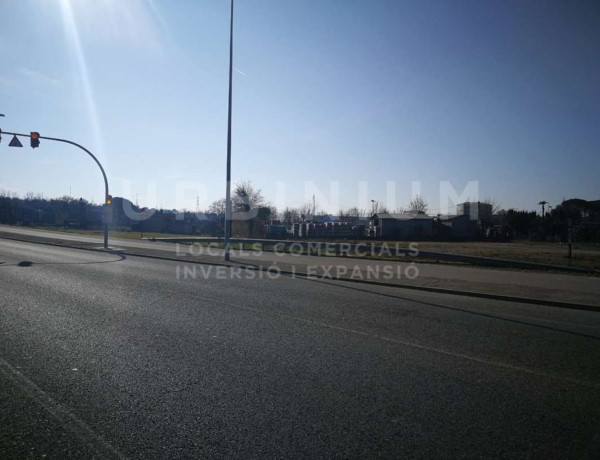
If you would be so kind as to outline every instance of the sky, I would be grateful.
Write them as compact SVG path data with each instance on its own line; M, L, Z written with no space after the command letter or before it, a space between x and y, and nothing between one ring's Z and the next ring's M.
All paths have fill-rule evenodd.
M336 214L340 207L370 207L372 199L392 209L405 206L417 192L428 201L430 214L453 212L455 202L493 198L505 208L538 209L542 199L556 206L565 198L600 199L600 5L597 1L353 0L235 0L232 157L232 182L250 180L277 207L298 206L316 197L317 209ZM143 206L195 210L225 196L230 0L0 0L0 109L2 130L70 139L89 148L105 166L113 196L123 196ZM39 149L7 147L11 137L4 133L0 147L0 189L19 193L42 193L46 198L67 195L102 202L103 178L91 159L74 147L42 140Z

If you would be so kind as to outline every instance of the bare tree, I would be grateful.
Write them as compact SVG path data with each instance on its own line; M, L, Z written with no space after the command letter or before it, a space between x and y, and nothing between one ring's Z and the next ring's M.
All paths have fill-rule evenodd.
M12 198L14 199L19 198L19 194L17 192L13 192L9 190L0 189L0 197L5 198Z
M425 198L421 195L415 195L411 200L408 207L407 211L417 213L419 212L426 213L428 208L428 204Z
M347 210L341 209L339 210L338 215L339 216L341 221L348 221L355 220L363 215L363 211L356 207L352 207Z
M345 222L348 217L349 217L348 212L341 208L338 212L338 217L340 221Z
M348 214L352 217L359 218L357 217L361 217L361 211L359 208L355 207L348 209Z
M501 203L500 203L495 199L488 197L482 202L485 204L491 205L492 207L492 214L495 215L501 210Z
M213 213L217 214L220 218L224 218L225 214L226 206L226 200L223 198L213 202L209 207L207 211L207 213Z
M237 212L247 212L253 209L267 205L260 189L255 188L255 187L251 181L240 181L235 186L232 202L234 211Z
M305 203L298 208L298 212L300 216L301 219L305 219L313 215L313 207L311 203Z
M283 221L286 225L290 225L300 220L300 214L298 209L294 208L286 207L282 213L282 219Z
M279 212L275 206L269 203L268 205L269 209L269 218L272 220L274 220L278 219Z

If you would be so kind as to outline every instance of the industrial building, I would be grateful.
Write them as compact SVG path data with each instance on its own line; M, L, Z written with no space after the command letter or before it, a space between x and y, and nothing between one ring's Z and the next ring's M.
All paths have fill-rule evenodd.
M488 222L491 221L492 214L493 208L492 204L480 202L467 202L458 204L456 210L458 215L465 215L469 216L471 220L478 221L484 221Z
M449 237L453 239L474 239L478 237L480 233L480 224L478 220L471 219L469 215L465 214L460 215L442 215L438 216L438 220L441 226L438 233L438 237Z
M404 213L384 213L374 214L371 219L373 236L377 238L388 239L406 239L410 238L417 239L427 237L431 237L433 233L433 217L421 212L413 213L409 211Z

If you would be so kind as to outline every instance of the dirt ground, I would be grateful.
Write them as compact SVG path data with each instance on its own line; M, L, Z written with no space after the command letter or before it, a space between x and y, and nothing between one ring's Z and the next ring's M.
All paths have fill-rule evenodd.
M586 268L600 269L600 244L573 244L572 259L568 259L568 248L567 244L521 241L514 242L417 242L418 249L458 254L525 261L561 265L568 265Z

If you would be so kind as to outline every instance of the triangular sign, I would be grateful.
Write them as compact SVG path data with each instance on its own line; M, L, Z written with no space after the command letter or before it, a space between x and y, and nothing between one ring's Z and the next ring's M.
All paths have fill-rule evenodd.
M12 139L10 143L9 142L9 146L14 147L23 147L23 146L15 134Z

